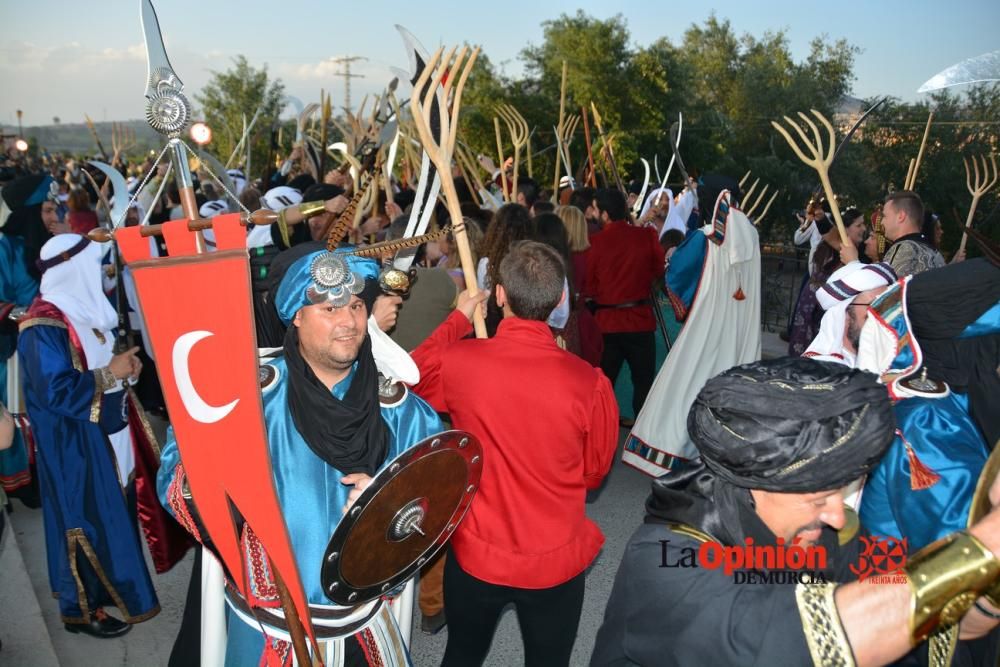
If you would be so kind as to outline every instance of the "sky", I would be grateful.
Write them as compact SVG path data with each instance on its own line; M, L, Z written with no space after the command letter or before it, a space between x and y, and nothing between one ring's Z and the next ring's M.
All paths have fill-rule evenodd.
M712 12L731 21L736 32L762 36L764 31L786 29L794 59L805 59L811 39L825 35L831 42L843 37L862 50L856 59L853 94L859 98L887 94L912 102L921 98L914 91L935 73L962 60L1000 48L1000 0L845 0L818 2L802 0L692 2L620 0L453 2L290 0L267 2L256 0L160 0L155 3L169 58L190 97L208 81L212 71L225 71L240 53L256 68L266 64L271 75L282 78L287 93L307 102L318 101L320 88L332 92L335 104L343 105L344 84L331 58L350 55L368 58L352 64L352 93L355 107L366 93L378 94L393 76L392 67L408 68L406 55L394 24L404 24L428 49L465 42L476 44L508 75L518 75L524 67L518 55L526 45L542 43L544 21L579 10L602 20L620 13L626 20L634 46L644 46L663 36L678 44L689 25L703 22ZM82 122L85 112L95 121L141 118L144 112L145 50L139 19L139 0L0 0L0 124L16 125L16 109L23 110L23 126L50 124L56 115L63 123Z

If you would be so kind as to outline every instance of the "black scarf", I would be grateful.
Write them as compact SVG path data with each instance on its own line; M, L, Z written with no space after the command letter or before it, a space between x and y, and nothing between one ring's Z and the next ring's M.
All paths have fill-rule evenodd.
M313 452L336 469L346 474L362 472L373 476L385 460L389 450L389 431L381 416L378 389L378 374L372 354L370 338L366 335L359 352L357 367L348 390L343 400L337 399L319 379L303 358L299 346L298 326L288 326L284 340L284 353L289 377L288 406L295 426Z

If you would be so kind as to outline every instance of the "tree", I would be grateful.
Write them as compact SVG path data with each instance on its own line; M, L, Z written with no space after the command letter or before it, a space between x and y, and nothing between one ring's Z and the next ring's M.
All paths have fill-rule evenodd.
M251 168L257 171L265 165L270 145L270 128L275 125L283 104L284 86L280 80L269 81L266 64L261 70L250 66L245 57L241 55L233 59L234 67L224 72L213 71L211 79L195 98L202 110L205 122L213 129L213 140L207 147L224 165L240 140L243 129L243 116L249 121L259 107L261 112L250 138L251 150ZM234 160L234 165L243 163L245 159L237 156Z

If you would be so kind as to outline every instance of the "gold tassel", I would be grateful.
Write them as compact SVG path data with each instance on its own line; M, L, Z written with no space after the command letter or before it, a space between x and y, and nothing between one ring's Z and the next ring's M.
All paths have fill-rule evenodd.
M910 444L903 435L900 429L896 429L895 433L903 442L906 448L910 469L910 482L911 490L922 490L930 487L937 483L940 479L940 475L922 463Z

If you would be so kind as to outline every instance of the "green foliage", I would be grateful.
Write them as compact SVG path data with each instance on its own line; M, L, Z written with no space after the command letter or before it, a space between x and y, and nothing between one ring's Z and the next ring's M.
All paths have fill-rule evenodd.
M251 135L251 165L255 172L267 160L270 138L269 129L275 124L281 109L284 87L280 80L269 81L266 64L261 70L251 66L243 55L233 58L233 67L224 72L213 71L211 79L195 98L201 108L205 122L213 129L213 140L206 148L225 164L241 138L243 130L243 116L249 124L255 111L260 107L261 113ZM243 163L244 158L236 157L232 166Z
M870 209L890 191L902 188L910 160L916 157L929 113L933 111L935 115L917 177L915 187L927 207L939 215L944 231L943 248L951 252L958 247L971 202L971 196L967 189L963 159L997 153L997 130L1000 124L1000 84L971 86L963 99L945 90L931 95L928 103L908 104L891 99L867 124L861 138L850 149L851 160L867 175L852 192L860 205ZM973 224L996 240L1000 239L997 208L1000 203L1000 190L995 189L981 200ZM973 244L969 246L970 255L977 254ZM839 188L842 181L834 175Z

